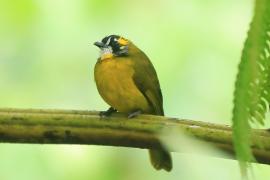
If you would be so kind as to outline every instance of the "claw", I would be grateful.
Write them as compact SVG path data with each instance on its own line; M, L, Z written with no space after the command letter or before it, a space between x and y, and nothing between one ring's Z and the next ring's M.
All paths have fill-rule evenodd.
M133 118L143 113L142 112L141 110L136 110L136 111L129 113L128 116L129 119Z
M110 116L111 114L117 111L117 110L112 107L111 107L106 111L101 111L99 114L100 117L102 118Z

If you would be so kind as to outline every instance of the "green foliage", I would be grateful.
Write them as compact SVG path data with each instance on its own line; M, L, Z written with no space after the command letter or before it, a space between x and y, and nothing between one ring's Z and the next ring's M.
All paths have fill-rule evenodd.
M247 162L253 159L252 153L250 147L251 123L257 123L264 124L265 115L268 109L270 98L270 26L270 0L256 0L255 12L242 53L241 61L239 66L239 70L235 86L234 98L233 121L233 130L234 134L233 139L237 156L240 161L240 166L245 174Z

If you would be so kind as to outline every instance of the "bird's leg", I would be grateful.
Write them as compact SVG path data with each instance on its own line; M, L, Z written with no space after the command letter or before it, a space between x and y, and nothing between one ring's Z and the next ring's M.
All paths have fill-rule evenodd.
M128 118L131 119L129 118L133 118L143 113L142 112L141 110L136 110L134 111L133 111L128 114Z
M111 115L113 113L118 111L112 107L111 107L106 111L102 111L98 114L102 117L107 117Z

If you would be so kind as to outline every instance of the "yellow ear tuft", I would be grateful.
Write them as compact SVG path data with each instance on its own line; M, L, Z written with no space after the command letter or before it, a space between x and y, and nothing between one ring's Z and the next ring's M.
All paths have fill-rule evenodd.
M124 46L128 44L128 40L122 37L121 36L118 40L118 42L120 45L124 45Z

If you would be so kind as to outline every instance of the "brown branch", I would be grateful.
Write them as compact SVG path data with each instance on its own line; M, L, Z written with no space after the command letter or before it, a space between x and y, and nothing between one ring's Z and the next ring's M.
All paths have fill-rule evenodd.
M132 119L127 119L125 115L117 113L110 117L101 119L96 111L59 110L25 109L0 109L0 142L19 143L64 144L85 144L129 147L150 149L151 148L160 148L161 145L158 137L165 137L168 132L175 132L174 137L183 136L183 132L200 140L211 144L234 155L234 150L232 144L232 132L229 126L210 123L157 116L147 115L142 115ZM270 164L270 133L265 130L253 130L252 137L252 147L253 153L259 163ZM169 145L169 151L180 151L179 146L173 146Z

